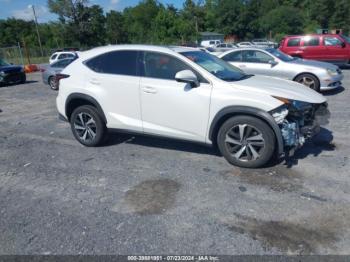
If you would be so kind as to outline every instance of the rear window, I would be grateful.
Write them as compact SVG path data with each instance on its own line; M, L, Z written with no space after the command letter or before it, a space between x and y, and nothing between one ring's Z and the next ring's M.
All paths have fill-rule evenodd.
M289 38L287 45L288 47L292 47L299 46L300 44L301 39L299 38L291 38L290 40Z
M87 66L92 70L99 73L122 75L137 76L137 63L138 51L114 51L112 52L104 53L85 62L86 66Z
M319 46L320 42L320 41L319 37L305 37L304 40L304 46Z

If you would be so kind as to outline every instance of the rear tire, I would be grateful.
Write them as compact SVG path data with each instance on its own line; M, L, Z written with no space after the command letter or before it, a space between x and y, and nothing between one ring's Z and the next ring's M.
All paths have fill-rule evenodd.
M317 77L311 74L305 73L306 74L302 74L296 77L294 81L304 85L318 92L320 91L320 82Z
M105 138L106 134L106 126L103 120L98 111L95 107L88 105L84 105L75 109L70 117L71 129L75 138L82 144L89 147L93 147L98 146L102 144Z
M238 116L230 118L220 127L217 138L217 144L221 153L228 162L236 166L248 168L257 168L263 166L270 160L274 153L275 149L275 135L271 128L263 121L257 118L249 116Z

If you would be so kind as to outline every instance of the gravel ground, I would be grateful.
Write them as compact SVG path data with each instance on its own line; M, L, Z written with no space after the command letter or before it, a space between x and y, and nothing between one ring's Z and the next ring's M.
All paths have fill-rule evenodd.
M350 188L349 165L350 141L347 137L350 132L350 70L345 70L344 88L326 93L332 115L330 124L322 130L321 134L298 151L293 162L288 165L282 163L259 170L249 170L232 167L212 149L193 144L147 137L113 134L105 147L85 148L74 140L68 124L58 120L55 105L56 92L43 85L39 74L29 74L27 84L0 88L0 254L221 254L350 254Z

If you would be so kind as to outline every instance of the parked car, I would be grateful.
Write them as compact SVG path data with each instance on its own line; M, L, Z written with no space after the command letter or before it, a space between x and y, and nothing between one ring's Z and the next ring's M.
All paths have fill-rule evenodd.
M206 47L213 47L217 45L222 43L222 41L220 40L204 40L206 41L201 41L201 46Z
M235 45L227 43L220 43L213 47L216 53L217 52L223 52L231 50L238 47L235 46Z
M214 56L194 48L149 46L145 45L122 45L101 47L87 51L79 58L66 67L57 77L59 81L59 90L57 98L57 106L60 118L70 122L73 134L80 143L86 146L97 146L103 142L108 129L125 130L129 132L150 134L198 142L217 146L229 163L244 167L259 167L267 163L274 155L281 156L287 149L301 146L307 138L318 132L320 124L325 123L329 115L325 97L311 89L297 83L276 78L250 75Z
M250 48L241 48L236 50L228 51L218 56L220 58L241 69L250 74L264 75L282 78L289 80L295 81L315 90L316 91L321 91L328 90L340 87L343 76L342 72L338 67L333 64L310 60L305 60L292 57L283 53L277 49L271 48L266 49Z
M213 55L218 56L224 52L218 51L215 49L211 47L199 47L199 50L203 51L207 53L209 53Z
M312 35L288 36L282 39L279 47L281 51L292 56L306 59L310 59L328 62L336 64L350 64L350 38L343 35L333 34L316 34Z
M236 44L238 47L254 47L254 44L250 42L240 42Z
M60 51L58 52L54 52L56 53L52 54L49 60L49 63L52 64L55 62L59 60L68 59L72 59L77 57L78 55L78 53L74 51Z
M274 47L276 47L277 43L276 43L272 41L270 41L266 39L253 39L251 42L254 44L252 45L259 46Z
M68 59L64 59L57 61L52 64L45 67L41 68L43 82L44 84L48 84L51 88L51 89L56 90L58 89L56 78L56 74L60 73L63 69L73 61L75 60L75 58L71 59L72 58Z
M0 58L0 86L3 85L16 84L21 83L25 83L26 81L26 76L23 66L13 65Z

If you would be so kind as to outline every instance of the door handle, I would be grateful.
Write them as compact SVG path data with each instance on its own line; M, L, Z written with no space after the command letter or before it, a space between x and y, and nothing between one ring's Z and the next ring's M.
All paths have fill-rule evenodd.
M96 79L91 79L89 82L94 85L100 85L100 82Z
M157 90L155 88L147 86L146 86L142 88L143 92L151 94L153 94L157 93Z

